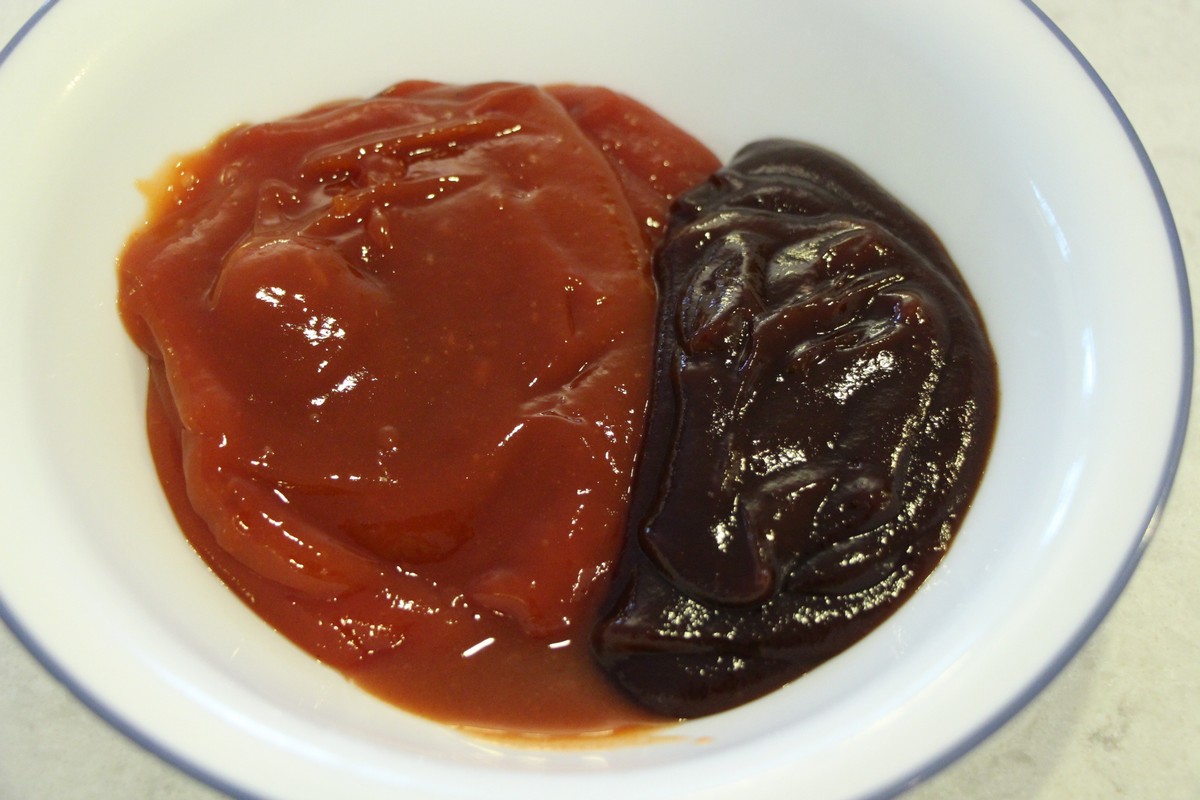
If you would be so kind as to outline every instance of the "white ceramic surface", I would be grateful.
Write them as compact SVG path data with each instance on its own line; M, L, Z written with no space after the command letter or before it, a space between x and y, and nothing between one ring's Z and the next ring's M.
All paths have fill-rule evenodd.
M406 790L416 796L517 796L550 789L578 796L725 796L733 790L783 790L799 778L818 797L890 792L969 746L1039 689L1090 632L1128 577L1175 467L1190 384L1190 323L1178 244L1135 140L1086 70L1034 12L1016 0L758 4L613 3L589 8L547 2L515 6L205 2L143 7L131 2L63 2L51 8L0 65L0 175L0 236L6 292L0 360L11 379L1 404L0 608L30 646L80 694L152 747L230 789L268 796L321 798L355 787L366 797ZM677 740L633 749L534 753L480 743L378 704L272 635L201 566L175 531L142 444L143 368L115 318L113 258L143 209L133 182L232 123L286 114L330 98L369 93L404 77L594 82L621 88L656 107L728 156L742 141L785 134L825 144L859 162L939 230L976 293L997 347L1004 393L1000 430L986 482L953 550L925 588L878 633L795 685L741 710L680 726Z

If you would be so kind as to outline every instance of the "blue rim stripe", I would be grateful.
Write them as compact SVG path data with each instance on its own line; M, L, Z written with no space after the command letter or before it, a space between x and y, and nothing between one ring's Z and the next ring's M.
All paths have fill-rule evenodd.
M1173 258L1178 288L1183 344L1182 382L1175 415L1175 433L1151 506L1144 518L1141 534L1133 544L1121 568L1089 616L1051 662L1019 693L1005 706L957 745L871 798L878 800L894 796L930 778L976 747L1024 708L1054 680L1096 631L1128 584L1158 525L1182 456L1193 388L1194 340L1193 316L1189 284L1181 241L1163 186L1143 144L1113 93L1076 45L1032 0L1020 0L1060 42L1083 70L1110 107L1140 162L1155 198Z
M0 65L3 65L4 62L29 32L54 5L57 5L58 0L48 0L43 4L37 10L14 35L10 41L0 50Z
M86 707L108 724L146 752L204 784L237 800L266 800L231 784L227 780L192 762L186 757L173 751L126 721L120 714L82 686L38 644L32 635L19 622L0 596L0 622L4 623L18 641L52 677L66 688ZM59 4L59 0L46 0L0 51L0 68L17 47L50 10Z

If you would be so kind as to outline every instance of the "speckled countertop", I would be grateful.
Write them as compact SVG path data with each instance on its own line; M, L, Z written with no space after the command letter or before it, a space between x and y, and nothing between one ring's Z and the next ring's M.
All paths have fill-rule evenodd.
M1125 593L1095 635L1055 681L1021 713L971 753L904 796L906 800L1034 798L1200 798L1200 537L1191 522L1200 504L1200 426L1193 421L1175 486L1153 541ZM1200 265L1200 0L1043 0L1039 5L1066 32L1102 76L1134 124L1165 186L1189 266ZM52 679L0 625L0 800L82 800L86 799L199 800L217 794L145 752L108 727ZM6 42L39 4L33 0L0 0L0 42Z

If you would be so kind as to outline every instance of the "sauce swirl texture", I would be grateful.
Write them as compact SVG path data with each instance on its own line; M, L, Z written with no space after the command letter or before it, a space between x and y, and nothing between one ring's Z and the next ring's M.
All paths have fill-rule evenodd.
M834 656L874 628L908 597L944 553L982 475L998 410L995 362L978 310L943 247L928 228L857 169L820 149L771 139L750 145L708 182L678 198L656 265L660 304L652 405L630 512L626 556L613 603L594 636L597 659L643 707L682 718L720 711L762 695Z
M779 139L752 144L723 170L706 147L644 106L606 89L500 83L464 86L407 81L369 99L334 103L276 122L237 128L174 165L151 191L151 218L131 239L120 262L120 311L131 336L149 357L148 429L160 478L185 534L206 562L257 614L307 651L389 701L448 723L520 733L563 734L604 731L721 711L771 691L858 641L911 593L944 553L982 475L997 410L995 364L978 311L939 241L919 220L851 165L818 149Z
M156 463L178 519L201 556L257 613L302 647L379 694L415 711L459 724L539 732L605 730L649 718L610 687L591 663L587 638L620 550L633 466L640 444L650 376L655 297L648 267L671 195L703 179L717 165L709 151L646 108L606 90L491 84L461 88L413 81L366 100L332 104L286 120L236 129L174 167L146 226L131 239L120 265L120 309L132 337L150 358L149 424Z

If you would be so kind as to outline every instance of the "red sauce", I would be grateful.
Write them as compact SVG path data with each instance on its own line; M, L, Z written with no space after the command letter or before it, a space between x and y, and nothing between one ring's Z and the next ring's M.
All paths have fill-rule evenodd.
M613 729L655 719L613 690L591 662L587 643L619 554L653 366L655 294L648 267L671 196L711 174L718 164L703 146L635 102L603 90L497 84L468 87L406 82L368 100L332 104L290 119L236 129L176 165L171 180L152 197L152 218L133 236L120 263L120 309L130 333L150 359L149 430L159 474L185 533L206 562L254 611L307 651L388 700L446 722L518 731L573 732Z

